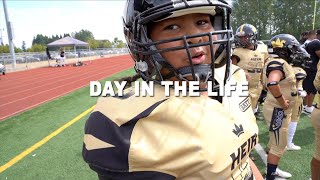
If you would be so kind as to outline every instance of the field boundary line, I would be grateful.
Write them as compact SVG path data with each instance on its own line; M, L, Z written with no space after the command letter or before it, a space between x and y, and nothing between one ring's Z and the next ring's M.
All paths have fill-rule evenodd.
M73 124L78 121L83 117L89 113L94 109L96 105L94 105L79 115L62 126L38 142L21 153L9 161L5 164L1 166L0 167L0 173L1 173L7 169L12 166L19 161L32 152L46 143L51 139Z

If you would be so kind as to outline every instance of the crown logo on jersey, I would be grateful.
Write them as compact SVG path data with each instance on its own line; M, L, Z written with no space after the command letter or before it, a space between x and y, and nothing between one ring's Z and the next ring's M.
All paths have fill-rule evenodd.
M243 127L240 123L240 126L239 126L235 124L233 125L235 125L235 129L233 129L233 133L239 137L240 135L244 133Z
M286 41L284 40L280 40L278 37L276 41L272 41L271 43L273 48L282 48L284 45Z

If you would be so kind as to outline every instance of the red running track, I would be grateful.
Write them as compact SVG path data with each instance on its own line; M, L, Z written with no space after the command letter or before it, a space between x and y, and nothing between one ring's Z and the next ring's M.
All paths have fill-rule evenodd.
M0 76L0 121L46 102L64 95L78 89L88 85L90 81L94 81L102 79L121 71L133 67L133 61L129 55L122 56L100 59L89 62L83 62L89 64L78 67L69 66L65 67L54 67L40 68L17 72L9 73L3 76Z

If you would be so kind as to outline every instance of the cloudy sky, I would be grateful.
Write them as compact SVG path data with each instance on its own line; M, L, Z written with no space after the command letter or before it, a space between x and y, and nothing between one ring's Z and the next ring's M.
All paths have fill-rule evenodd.
M83 29L91 31L96 39L108 39L113 40L114 36L124 40L122 32L122 23L121 18L123 13L123 9L125 1L121 0L113 1L109 0L91 1L80 0L76 1L64 0L27 0L29 1L21 0L6 0L9 19L12 23L14 34L14 45L21 48L22 40L26 42L27 47L30 47L33 39L37 34L40 34L48 36L67 33L77 32ZM5 44L8 43L7 29L6 26L3 5L2 1L0 1L0 36Z
M6 0L8 15L13 28L15 46L21 48L22 44L22 40L26 42L27 47L31 46L33 38L38 34L46 35L47 36L58 35L66 33L78 32L82 29L91 31L96 39L107 39L112 40L116 37L124 40L121 16L122 17L125 0L76 0L78 1L70 0ZM0 38L2 38L4 44L8 44L8 39L3 6L3 1L0 1Z

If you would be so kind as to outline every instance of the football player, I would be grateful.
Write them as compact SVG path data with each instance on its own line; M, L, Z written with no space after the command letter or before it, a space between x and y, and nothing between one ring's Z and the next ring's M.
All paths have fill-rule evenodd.
M301 48L299 43L294 36L287 34L280 34L271 38L268 44L269 52L271 56L266 63L263 72L263 82L268 89L267 97L264 103L263 111L264 117L269 127L269 141L268 145L269 151L267 159L267 171L266 180L273 180L277 175L277 169L278 163L286 148L288 139L288 126L291 119L292 109L295 105L298 93L296 86L296 79L293 68L290 64L297 58L302 59L309 57L309 55L305 50ZM287 178L291 177L291 174L287 173Z
M299 63L295 64L293 64L293 69L296 77L296 81L297 87L298 97L296 100L296 102L292 110L292 114L291 121L289 124L288 129L288 139L287 150L299 150L302 148L301 147L294 144L293 141L298 122L300 118L301 113L303 110L303 99L306 95L307 94L306 91L303 90L302 83L306 76L306 72L301 68L301 64Z
M258 112L257 111L257 104L263 87L261 83L262 70L265 62L268 57L267 47L263 44L257 44L257 30L253 25L249 24L244 24L237 28L235 35L235 41L236 47L232 54L232 63L239 66L245 71L247 79L249 82L249 95L251 103L254 113Z
M311 114L311 121L313 126L315 130L315 151L313 157L311 161L311 166L312 180L316 180L320 179L320 63L318 63L317 72L316 76L313 83L318 92L317 94L318 98L318 103L316 109L315 107L313 111Z
M248 157L251 150L257 142L258 129L254 117L249 114L250 103L243 102L240 110L249 116L234 114L222 104L223 97L207 97L208 87L212 91L219 91L220 86L232 81L245 81L244 72L240 69L230 65L232 34L230 22L231 7L224 0L196 0L184 1L162 0L157 1L127 0L125 8L125 13L123 18L125 35L130 52L135 64L135 70L144 81L155 83L154 96L136 97L130 87L123 97L107 97L99 99L95 109L86 122L83 149L84 160L89 164L90 168L97 172L100 179L150 179L154 180L187 179L254 179ZM164 81L172 81L181 83L194 81L199 82L201 96L191 97L172 96L174 89L172 89L169 97L165 96L165 88L159 84ZM212 87L208 86L209 82L213 83Z

